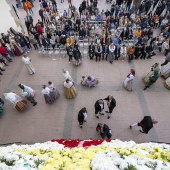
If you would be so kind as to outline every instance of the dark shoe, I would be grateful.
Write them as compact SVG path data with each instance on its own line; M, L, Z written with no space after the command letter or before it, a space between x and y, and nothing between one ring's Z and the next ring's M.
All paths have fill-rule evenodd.
M1 73L0 71L0 75L4 75Z
M80 128L83 128L82 125L79 125Z
M5 71L5 69L0 68L1 71Z
M33 104L33 106L37 105L37 102Z
M132 126L130 124L129 128L132 129Z
M107 113L109 113L109 111L104 111Z
M95 117L99 119L99 116L97 116Z
M107 119L110 119L110 116L108 116Z
M145 90L150 87L146 86L145 87L143 90Z

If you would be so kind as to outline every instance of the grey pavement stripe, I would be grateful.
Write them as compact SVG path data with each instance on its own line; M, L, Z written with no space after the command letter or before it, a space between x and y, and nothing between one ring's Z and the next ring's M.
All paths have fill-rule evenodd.
M73 99L68 99L66 113L65 119L65 123L63 131L63 138L65 139L69 139L71 138L72 126L72 122L74 110L75 100ZM77 81L77 71L78 67L72 67L72 71L71 73L72 77L75 82Z
M134 83L135 89L136 90L140 105L143 115L144 116L151 116L150 112L149 111L147 103L145 99L144 92L147 93L147 91L143 91L144 86L141 87L138 83ZM148 134L149 134L149 137L150 141L158 141L158 138L155 128L153 127ZM134 63L132 62L129 63L130 68L134 68L135 69ZM135 82L140 82L139 78L136 75L135 78Z
M5 89L5 90L9 90L12 89L12 88L15 83L15 81L22 69L24 65L22 62L23 61L21 61L18 67L14 73L11 79L9 84Z

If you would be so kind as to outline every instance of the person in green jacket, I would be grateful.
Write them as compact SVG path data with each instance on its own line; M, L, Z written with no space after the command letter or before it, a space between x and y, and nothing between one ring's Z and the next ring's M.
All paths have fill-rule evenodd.
M157 63L155 63L155 67L156 69L154 71L153 75L149 77L149 82L148 83L143 90L145 90L151 86L149 85L151 85L156 82L160 75L160 70Z

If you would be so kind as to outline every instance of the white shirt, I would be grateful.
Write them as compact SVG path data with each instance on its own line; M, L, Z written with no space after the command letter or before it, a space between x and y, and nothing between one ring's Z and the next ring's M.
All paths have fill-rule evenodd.
M68 88L68 89L74 84L72 82L66 83L65 81L64 83L64 87Z
M45 94L49 94L50 92L50 88L47 87L41 91L43 95L44 94L45 96Z
M22 57L22 59L23 63L28 65L28 64L32 63L30 61L30 58L28 57Z
M84 120L87 120L87 113L85 113L87 112L83 113L84 117Z
M103 104L98 104L102 107L100 108L103 109L104 108Z
M109 50L112 54L115 50L115 46L111 46L110 44L109 49Z

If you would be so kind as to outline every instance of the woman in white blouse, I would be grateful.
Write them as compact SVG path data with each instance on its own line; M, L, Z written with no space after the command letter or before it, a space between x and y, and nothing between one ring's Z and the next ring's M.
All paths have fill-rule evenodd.
M66 79L66 80L63 85L64 85L64 93L66 98L68 99L72 99L73 98L77 95L77 91L73 83L74 82L72 82L68 79Z

